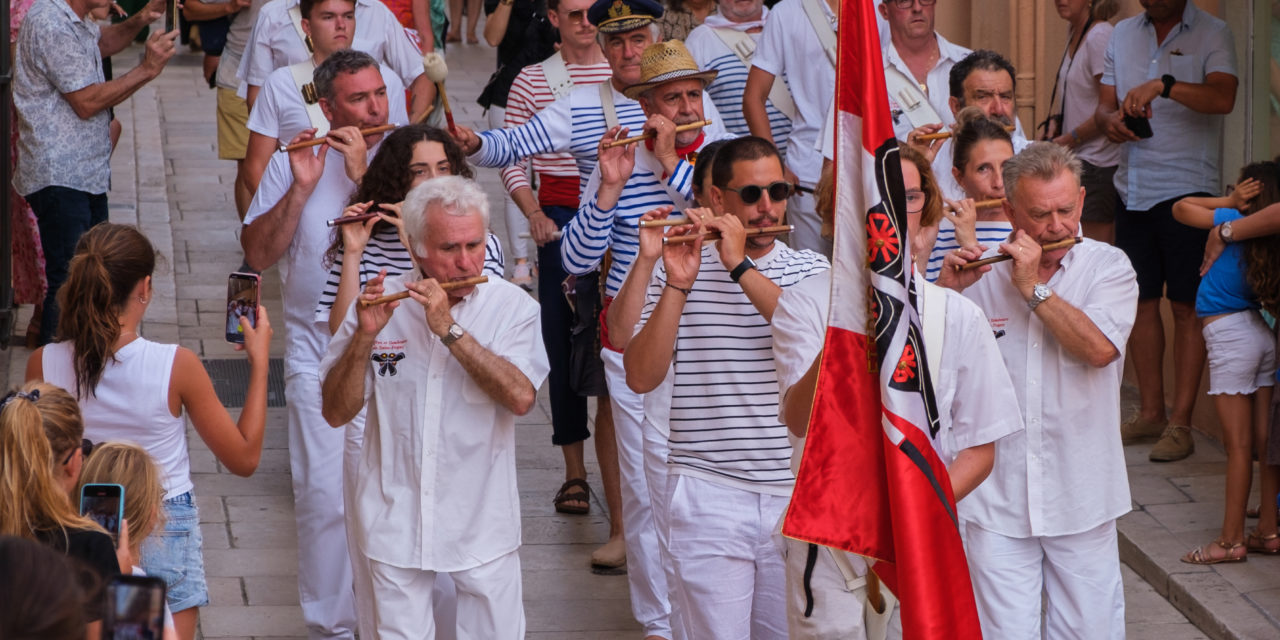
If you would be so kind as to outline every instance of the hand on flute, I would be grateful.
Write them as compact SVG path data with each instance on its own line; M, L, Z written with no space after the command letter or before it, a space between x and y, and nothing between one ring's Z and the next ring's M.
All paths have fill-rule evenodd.
M657 132L654 130L649 130L638 136L633 136L604 143L604 148L610 148L638 142L656 137ZM697 129L711 125L711 120L704 120L702 121L675 126L675 132L678 133Z
M1002 262L1016 259L1016 255L1021 247L1011 243L1006 243L1001 245L1002 250L1011 251L1007 253L1002 253L998 255L954 265L953 269L960 271L967 271ZM1082 237L1072 237L1060 241L1039 245L1040 252L1047 252L1070 247L1083 241ZM1039 254L1036 254L1037 259Z
M411 297L411 289L388 295L373 295L366 286L366 292L361 298L358 305L362 308L381 305L405 299ZM437 288L446 292L472 287L489 281L487 276L477 276L469 278L449 281L442 283L437 283ZM422 282L436 282L433 278Z
M333 137L335 132L331 131L328 135L321 137L305 140L286 145L282 142L277 149L280 152L290 152L323 144L336 141L344 142ZM367 136L386 132L395 129L397 125L389 124L385 124L357 130L360 136ZM348 144L355 141L349 139L345 141Z
M371 201L365 203L358 203L348 206L344 211L343 216L326 221L327 227L336 227L362 223L372 220L382 219L395 223L390 219L398 215L398 205L376 205Z

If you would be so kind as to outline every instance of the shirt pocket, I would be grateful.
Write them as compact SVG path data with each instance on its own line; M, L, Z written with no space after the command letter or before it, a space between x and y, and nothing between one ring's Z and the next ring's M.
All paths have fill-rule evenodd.
M1169 55L1169 65L1170 73L1178 82L1202 83L1204 79L1204 60L1202 56L1190 53L1185 53L1181 55Z

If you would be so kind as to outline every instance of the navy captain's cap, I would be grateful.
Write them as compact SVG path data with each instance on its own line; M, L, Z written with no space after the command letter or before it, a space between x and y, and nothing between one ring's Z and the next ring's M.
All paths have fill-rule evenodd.
M663 15L664 9L662 5L654 0L597 0L589 9L587 15L588 21L597 27L599 32L608 34L626 32L644 27Z

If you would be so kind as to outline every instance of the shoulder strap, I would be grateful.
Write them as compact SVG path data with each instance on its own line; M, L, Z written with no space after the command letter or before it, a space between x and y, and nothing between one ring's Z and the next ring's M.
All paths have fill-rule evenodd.
M816 33L820 44L823 48L830 63L835 67L837 60L837 50L836 35L822 7L818 3L822 0L801 0L801 4L811 25Z
M737 30L725 28L711 28L711 30L742 63L749 70L751 66L751 59L756 48L756 42L749 34ZM794 121L796 114L796 106L785 81L776 77L768 97L771 104L790 119Z
M919 87L920 86L895 66L887 64L884 66L888 93L896 99L912 127L916 128L928 124L942 124L942 120Z
M551 93L554 99L558 99L569 93L575 86L560 52L558 50L540 64L542 70L546 79Z
M611 81L607 80L598 85L600 97L606 125L606 130L618 126L619 122L614 101Z
M289 15L295 31L309 53L315 53L310 39L304 31L301 24L302 18L300 6L296 4L288 10Z
M918 292L921 305L920 311L926 360L931 379L939 380L943 346L945 338L946 316L946 291L941 287L918 277L919 287Z
M329 123L318 103L318 99L313 82L313 76L315 69L312 59L308 56L307 60L288 66L296 88L301 94L311 126L317 129L316 136L318 137L326 135L329 129Z

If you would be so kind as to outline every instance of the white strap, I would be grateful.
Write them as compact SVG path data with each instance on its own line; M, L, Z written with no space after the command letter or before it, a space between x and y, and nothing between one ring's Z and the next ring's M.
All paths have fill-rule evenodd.
M311 126L317 129L315 136L320 137L326 135L329 130L329 123L320 106L314 89L313 78L315 67L312 59L308 56L307 60L288 66L295 85L301 95Z
M946 294L943 288L918 277L918 299L920 303L920 313L923 331L924 349L930 377L934 381L940 380L940 366L945 335L946 319Z
M301 22L303 18L301 14L300 5L295 5L289 9L289 14L296 33L306 49L308 53L314 53L313 48L309 43L310 41L302 26Z
M651 172L658 180L664 190L670 198L673 205L677 211L685 209L692 204L691 200L670 184L667 176L664 176L665 170L654 154L643 145L638 145L635 152L635 162L637 167L641 167Z
M606 80L598 85L602 108L607 130L611 129L618 126L619 122L614 102L612 86L610 80Z
M824 10L819 4L820 0L800 0L810 23L817 35L819 43L823 48L831 65L836 67L838 54L836 36L835 32Z
M751 59L756 48L756 42L748 33L728 28L712 28L711 31L716 34L729 50L736 55L747 69L751 69ZM785 81L776 77L768 97L770 103L789 119L794 120L796 115L796 106Z
M912 128L916 128L929 124L942 124L942 119L936 112L919 86L913 79L909 78L895 66L885 65L885 72L888 94L896 99Z
M554 99L558 99L569 93L575 86L560 52L558 50L540 64L548 84L551 93Z

